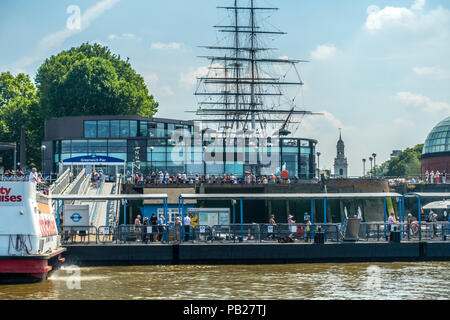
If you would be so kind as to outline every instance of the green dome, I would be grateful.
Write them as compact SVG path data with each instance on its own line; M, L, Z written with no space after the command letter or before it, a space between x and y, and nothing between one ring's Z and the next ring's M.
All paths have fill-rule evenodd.
M435 126L428 136L425 142L423 150L423 154L437 153L442 152L450 152L450 117L448 117L442 121Z

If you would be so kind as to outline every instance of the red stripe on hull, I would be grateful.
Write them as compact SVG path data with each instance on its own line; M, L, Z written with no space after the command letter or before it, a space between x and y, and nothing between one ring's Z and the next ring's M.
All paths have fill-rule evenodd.
M48 265L48 259L29 259L23 258L25 259L4 260L0 260L0 274L25 274L30 275L34 277L38 277L47 276L48 272L52 270L52 267Z

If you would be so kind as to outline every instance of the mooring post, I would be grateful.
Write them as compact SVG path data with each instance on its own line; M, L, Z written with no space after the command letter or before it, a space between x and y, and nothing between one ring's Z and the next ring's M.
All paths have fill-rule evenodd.
M243 221L243 201L241 197L240 201L240 205L241 221L241 236L242 242L244 238L243 237L244 230Z

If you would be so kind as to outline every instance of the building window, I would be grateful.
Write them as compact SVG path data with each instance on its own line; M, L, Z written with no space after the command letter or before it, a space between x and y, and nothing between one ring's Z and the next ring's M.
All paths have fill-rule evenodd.
M107 147L107 140L90 140L88 143L88 154L90 155L94 154L98 154L102 153L105 154L108 152Z
M97 135L98 138L109 138L110 136L110 121L98 121L97 130L98 130Z
M157 123L157 129L156 136L159 137L165 137L165 124L163 123Z
M120 120L120 137L122 138L126 138L130 136L130 121L126 120Z
M72 144L71 151L73 153L83 154L86 155L88 150L88 145L87 140L72 140Z
M137 121L130 121L130 137L137 137L138 134L138 130Z
M144 137L148 137L148 126L146 121L140 121L139 132L139 136Z
M84 132L85 138L96 138L97 136L97 122L95 121L85 121L84 124Z
M111 130L111 138L119 138L120 136L120 122L118 120L114 120L110 122Z
M71 141L69 140L65 140L61 141L61 153L64 154L70 154L71 152Z
M109 140L108 143L108 153L126 153L127 151L127 141L125 140Z

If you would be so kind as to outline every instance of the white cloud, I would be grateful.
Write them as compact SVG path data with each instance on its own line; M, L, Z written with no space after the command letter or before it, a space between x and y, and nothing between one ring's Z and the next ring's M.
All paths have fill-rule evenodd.
M397 118L392 121L393 125L399 128L412 127L414 126L414 124L411 120L404 118Z
M220 77L222 73L220 70L212 70L208 67L203 66L191 71L190 71L186 73L181 73L179 81L181 84L189 86L195 85L197 82L198 78L207 76L208 75L211 77ZM214 64L210 66L212 67L219 68L223 66L219 64Z
M396 96L396 100L397 100L404 104L419 108L423 111L428 112L450 112L450 104L445 102L433 101L428 97L423 95L406 92L399 92Z
M181 49L182 45L183 44L175 42L167 43L156 42L151 44L151 48L154 50L177 50Z
M112 34L108 36L108 39L113 40L130 40L139 39L135 34L129 33L124 33L121 35Z
M413 70L417 75L424 76L431 76L439 80L449 78L450 76L450 71L444 69L438 66L434 66L432 67L417 67L413 68Z
M415 10L418 11L423 10L424 7L426 3L426 0L415 0L415 1L411 7L411 10Z
M147 74L149 75L145 75L144 77L149 83L153 84L153 83L158 81L159 79L158 75L154 74Z
M110 9L117 4L121 0L103 0L86 10L86 12L80 17L81 23L79 29L73 28L72 29L66 28L45 36L38 44L33 54L22 58L17 63L17 67L26 67L40 60L42 60L53 50L55 50L61 47L65 40L81 32L85 29L97 18L106 11Z
M333 45L318 45L315 50L310 53L311 59L316 60L329 60L335 57L337 53L337 48Z
M162 86L155 90L158 92L163 95L170 96L174 95L175 94L173 90L170 87L166 86Z
M375 5L368 6L367 12L368 16L364 27L369 31L373 33L384 29L397 27L409 29L413 30L424 29L436 26L442 26L442 23L448 23L450 16L450 12L442 7L438 7L437 9L427 12L424 9L427 0L416 0L411 6L410 8L402 7L396 7L388 6L382 9Z

